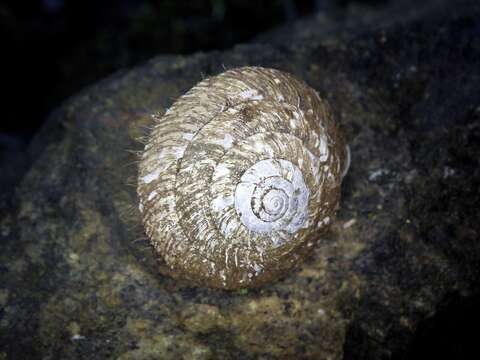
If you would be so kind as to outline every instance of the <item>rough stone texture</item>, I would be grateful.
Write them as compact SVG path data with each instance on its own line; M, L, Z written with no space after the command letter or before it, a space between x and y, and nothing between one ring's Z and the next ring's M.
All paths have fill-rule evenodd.
M450 2L449 8L439 5L407 20L398 9L388 27L372 23L369 31L364 27L345 36L315 37L315 22L310 23L309 41L268 45L242 45L228 51L181 57L160 57L130 71L117 74L85 90L56 111L30 148L37 158L11 198L2 197L0 212L0 359L90 359L94 358L151 359L265 358L364 359L400 358L408 354L419 325L437 313L448 299L472 297L477 291L480 254L478 205L480 196L480 51L479 6L473 2ZM335 226L301 269L280 281L260 289L229 292L194 287L161 275L142 234L137 213L131 210L136 203L134 187L126 184L135 174L135 156L130 152L142 148L137 139L144 134L152 111L163 111L175 98L201 79L202 74L217 74L225 67L256 65L279 68L304 79L332 103L344 125L352 151L352 166L344 182L342 203Z

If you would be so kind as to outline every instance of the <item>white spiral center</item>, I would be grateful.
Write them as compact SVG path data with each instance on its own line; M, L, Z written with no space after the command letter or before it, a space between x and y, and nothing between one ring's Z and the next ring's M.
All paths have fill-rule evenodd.
M270 222L278 220L285 214L289 207L289 194L292 190L292 185L289 181L277 176L269 177L262 180L255 187L251 199L253 213L260 219L266 222Z
M272 189L266 193L262 200L262 204L263 208L267 214L272 216L279 217L288 209L288 199L285 193L280 189Z
M262 233L266 233L278 230L284 230L292 234L302 227L308 217L308 205L309 191L304 181L300 169L289 161L281 159L269 159L257 162L242 175L241 181L237 186L235 192L235 209L242 223L251 231Z

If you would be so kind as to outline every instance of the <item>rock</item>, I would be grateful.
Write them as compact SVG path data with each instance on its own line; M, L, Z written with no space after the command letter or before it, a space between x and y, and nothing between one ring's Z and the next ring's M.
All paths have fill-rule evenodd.
M307 22L299 41L289 45L282 40L282 30L272 45L251 43L223 52L200 53L190 56L158 57L137 68L117 74L86 89L57 110L31 146L35 161L10 199L3 199L0 212L0 359L43 358L77 359L82 358L161 359L194 358L257 358L374 359L397 358L412 353L417 331L452 299L473 298L478 284L480 201L480 79L479 4L468 2L440 2L415 16L404 18L410 8L382 14L389 25L368 21L356 31L319 33L316 21ZM331 232L320 241L310 259L298 270L282 280L259 289L230 292L193 287L162 275L141 231L134 187L129 183L135 174L135 152L143 147L138 140L145 134L152 112L163 112L173 100L206 75L241 65L262 65L289 71L308 82L332 103L344 125L352 151L352 166L346 178L338 218Z

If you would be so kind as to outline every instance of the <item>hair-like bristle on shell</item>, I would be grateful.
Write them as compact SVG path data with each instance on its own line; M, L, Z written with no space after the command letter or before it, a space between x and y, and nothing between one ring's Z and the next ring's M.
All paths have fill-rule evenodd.
M172 274L202 285L225 288L235 288L259 285L277 278L285 271L295 266L306 254L332 219L339 200L340 184L345 167L346 147L328 105L313 89L294 77L278 70L256 67L245 67L227 71L217 76L203 80L174 102L164 115L158 118L145 146L139 166L138 185L139 205L146 233L155 250L172 270Z

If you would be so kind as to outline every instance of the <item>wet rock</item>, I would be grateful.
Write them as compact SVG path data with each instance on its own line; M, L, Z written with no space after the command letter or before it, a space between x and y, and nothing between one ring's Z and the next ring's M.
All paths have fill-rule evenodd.
M246 44L228 51L156 58L139 67L117 74L84 90L57 110L30 148L36 159L11 198L0 200L0 355L10 359L37 358L77 359L82 358L247 358L383 359L400 357L412 351L417 331L451 299L472 298L477 292L480 251L479 237L480 139L480 47L477 23L480 7L472 2L441 3L417 17L405 19L398 8L388 25L376 26L375 21L341 36L334 32L326 43L313 22L305 25L308 40L291 44ZM352 152L352 166L346 178L338 218L331 232L320 240L311 257L300 269L278 282L258 289L229 292L194 287L163 275L141 231L134 187L128 184L135 175L135 151L142 149L139 140L151 122L150 113L163 111L181 94L206 75L215 74L223 69L243 65L262 65L289 71L306 80L332 103L347 133Z

